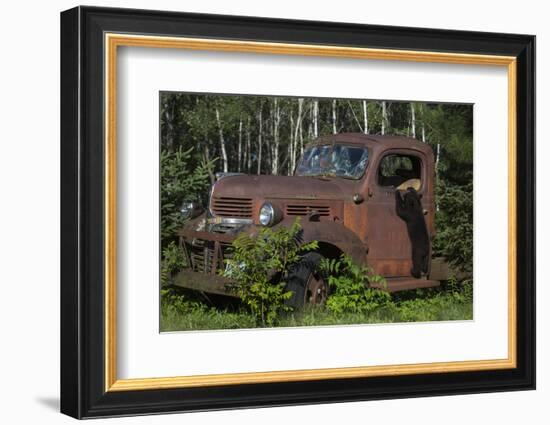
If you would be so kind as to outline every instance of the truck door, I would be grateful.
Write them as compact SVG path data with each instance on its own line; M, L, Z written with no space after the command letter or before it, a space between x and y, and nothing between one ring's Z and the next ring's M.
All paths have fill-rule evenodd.
M369 185L368 214L367 224L368 264L376 273L386 277L411 277L412 259L412 251L406 224L396 213L395 193L397 188L404 184L417 188L418 193L423 196L421 200L425 214L433 213L430 207L433 203L432 194L427 177L424 155L415 151L394 151L390 150L381 155L376 167L376 171L371 176ZM432 220L425 216L428 229L428 234L432 234Z

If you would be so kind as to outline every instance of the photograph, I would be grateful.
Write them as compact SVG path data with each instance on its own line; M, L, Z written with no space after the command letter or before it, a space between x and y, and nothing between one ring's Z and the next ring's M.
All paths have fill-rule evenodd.
M371 99L354 99L196 93L163 91L159 93L160 181L160 332L312 326L473 320L473 104Z

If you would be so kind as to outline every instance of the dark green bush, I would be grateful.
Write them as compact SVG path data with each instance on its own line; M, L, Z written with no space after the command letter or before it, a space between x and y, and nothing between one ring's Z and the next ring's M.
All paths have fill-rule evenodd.
M170 242L175 240L177 230L183 223L180 212L181 202L188 201L204 201L210 184L209 172L213 167L214 162L201 162L194 170L190 168L189 164L191 163L193 149L184 150L181 146L176 151L161 150L160 157L161 167L160 186L161 208L161 249L163 250L168 246Z
M446 184L442 179L437 187L436 191L437 203L439 209L436 214L436 224L437 232L433 247L434 255L445 257L450 264L459 271L471 272L473 268L473 183L461 186Z

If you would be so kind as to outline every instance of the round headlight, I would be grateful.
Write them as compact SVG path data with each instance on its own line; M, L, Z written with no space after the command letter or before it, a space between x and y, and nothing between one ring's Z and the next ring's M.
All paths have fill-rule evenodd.
M192 217L197 210L198 209L198 205L197 205L193 202L183 202L180 208L180 212L182 216L183 219L187 219L192 218Z
M273 206L269 203L265 202L260 209L259 215L259 219L260 223L264 226L269 226L273 224L275 213Z

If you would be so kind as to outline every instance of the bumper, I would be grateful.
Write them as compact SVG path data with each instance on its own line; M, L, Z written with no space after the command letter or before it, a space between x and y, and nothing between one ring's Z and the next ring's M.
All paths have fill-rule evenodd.
M184 269L172 278L172 284L176 286L203 292L228 296L233 297L237 297L237 295L227 289L227 285L232 282L228 279L219 275L206 274L194 271L191 269Z

